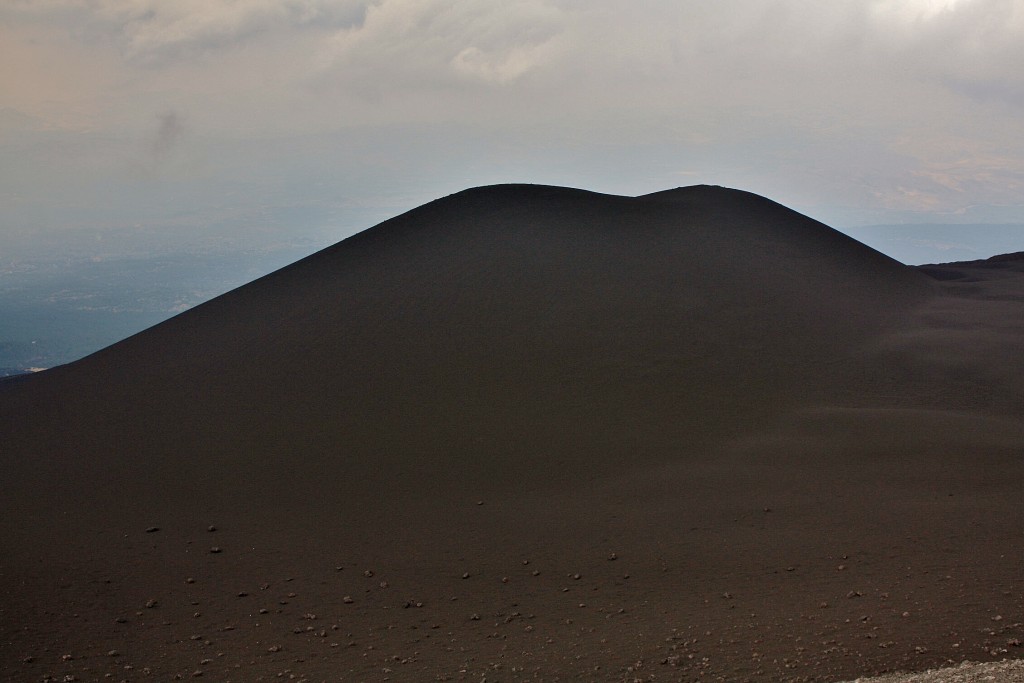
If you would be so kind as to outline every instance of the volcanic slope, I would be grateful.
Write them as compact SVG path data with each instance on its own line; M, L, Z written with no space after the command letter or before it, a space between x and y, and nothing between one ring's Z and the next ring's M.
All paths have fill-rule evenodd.
M3 445L1 669L12 679L194 676L246 680L293 675L311 680L552 679L843 678L1011 653L1020 630L1019 534L1023 436L1018 326L1024 293L1016 270L967 282L904 266L815 221L750 193L700 185L631 199L539 185L473 189L427 204L71 365L0 384L0 441Z

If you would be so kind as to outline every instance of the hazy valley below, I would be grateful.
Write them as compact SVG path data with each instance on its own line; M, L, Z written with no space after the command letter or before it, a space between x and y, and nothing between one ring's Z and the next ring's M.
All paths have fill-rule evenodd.
M275 244L258 249L173 252L164 250L153 254L115 254L85 255L70 249L70 255L40 256L0 259L0 376L15 374L34 368L48 368L76 360L312 253L321 245L303 244Z

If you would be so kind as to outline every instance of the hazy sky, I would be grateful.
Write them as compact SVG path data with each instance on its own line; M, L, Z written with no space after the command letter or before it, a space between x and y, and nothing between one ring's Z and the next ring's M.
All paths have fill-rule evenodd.
M236 238L258 223L261 238L323 228L339 237L400 211L468 186L507 181L551 183L632 195L701 182L754 190L837 227L890 223L1024 223L1024 0L436 0L3 0L0 7L0 246L46 234L115 228L130 241L133 230L188 244L220 231ZM1006 227L999 234L1024 241L1022 228Z

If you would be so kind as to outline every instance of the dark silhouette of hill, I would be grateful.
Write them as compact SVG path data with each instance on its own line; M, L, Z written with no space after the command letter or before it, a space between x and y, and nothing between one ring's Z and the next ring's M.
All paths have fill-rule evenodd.
M206 675L251 680L289 670L312 680L425 680L440 676L577 677L617 680L629 675L836 678L904 666L922 668L1012 640L1012 632L977 637L978 626L1021 605L1003 595L1015 574L989 561L1015 548L1020 472L1015 459L1024 443L1014 317L1022 299L1020 278L1000 279L1000 297L979 313L978 302L994 281L981 278L970 291L930 269L910 269L805 216L751 193L700 185L630 199L554 187L511 185L472 189L422 206L70 365L0 384L0 439L5 480L0 528L7 584L2 658L14 678L148 667L158 677Z

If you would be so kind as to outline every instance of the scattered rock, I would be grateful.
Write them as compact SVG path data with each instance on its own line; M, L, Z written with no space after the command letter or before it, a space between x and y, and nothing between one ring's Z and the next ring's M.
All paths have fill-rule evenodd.
M218 554L222 552L221 548L217 546L215 546L210 548L210 553L214 554Z
M151 526L146 529L146 533L154 533L160 531L160 527L155 526Z

